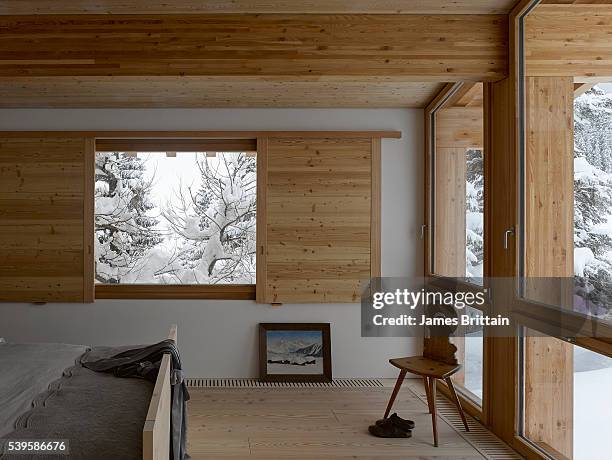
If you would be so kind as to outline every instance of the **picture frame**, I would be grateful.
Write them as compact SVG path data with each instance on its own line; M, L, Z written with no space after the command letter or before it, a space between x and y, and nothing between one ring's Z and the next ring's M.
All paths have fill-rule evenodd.
M264 382L332 382L331 344L330 323L259 323L259 346L260 380Z

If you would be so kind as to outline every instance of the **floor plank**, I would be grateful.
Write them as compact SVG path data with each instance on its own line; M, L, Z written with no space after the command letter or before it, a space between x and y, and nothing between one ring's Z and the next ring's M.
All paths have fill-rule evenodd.
M424 403L407 386L399 392L394 408L401 416L415 420L416 426L411 439L379 439L368 434L367 427L381 417L390 394L390 388L333 389L325 388L250 388L226 388L190 389L191 397L188 407L189 420L188 451L194 460L205 459L292 459L301 458L338 459L342 458L369 459L417 458L424 459L482 460L483 456L441 418L439 423L440 448L432 445L431 418Z

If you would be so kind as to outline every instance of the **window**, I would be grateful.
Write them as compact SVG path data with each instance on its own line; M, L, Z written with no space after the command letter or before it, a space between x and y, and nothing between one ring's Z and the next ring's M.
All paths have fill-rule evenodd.
M433 145L429 152L430 182L430 233L429 274L439 277L456 278L468 283L465 289L479 289L484 284L485 268L485 163L486 156L484 137L484 84L465 82L445 89L437 107L429 108L431 133L430 141ZM457 360L464 365L462 370L454 375L452 379L460 393L478 406L482 406L484 371L483 365L485 332L482 327L467 328L462 325L451 340L457 348ZM480 311L470 308L464 312L471 315L481 315Z
M612 322L612 211L612 117L610 113L612 102L611 85L596 85L581 93L582 84L575 84L572 77L526 77L526 108L527 140L522 159L523 196L522 203L525 218L522 240L522 295L528 301L552 306L577 315L583 315L597 321Z
M432 272L438 276L464 278L481 285L484 274L484 192L483 87L481 83L474 84L464 83L435 113L434 127L435 137L435 146L432 163L433 175L432 218L433 237Z
M518 297L513 300L521 322L527 326L520 341L520 436L534 447L556 458L603 458L609 455L609 429L599 427L606 406L612 360L599 353L610 353L610 311L612 287L609 276L612 235L608 230L612 192L610 181L612 152L609 84L595 84L599 58L588 54L601 43L607 43L605 29L583 23L581 32L562 20L555 8L540 8L535 1L526 11L528 15L520 25L519 36L522 40L519 73L520 195L518 218L519 239L517 272L520 279ZM583 42L574 47L562 47L588 28L590 38L589 47ZM580 55L580 64L570 69L565 65ZM580 10L583 17L595 18L594 10ZM564 67L569 74L555 72ZM563 14L570 14L571 6Z
M252 151L177 151L173 152L143 151L98 151L96 155L95 190L95 277L98 284L183 285L215 285L254 284L256 275L256 154Z

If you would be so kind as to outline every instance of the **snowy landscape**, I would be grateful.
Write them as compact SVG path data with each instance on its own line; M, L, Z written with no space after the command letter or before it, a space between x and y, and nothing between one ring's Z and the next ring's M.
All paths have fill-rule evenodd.
M575 150L574 157L574 263L576 286L574 308L584 313L597 316L606 321L612 322L612 84L598 85L576 99L574 105ZM612 359L578 347L574 347L574 456L576 460L608 457L612 449L612 428L604 421L609 419L612 400Z
M282 331L267 331L267 368L268 374L301 374L318 375L323 374L324 369L323 364L323 340L321 331Z
M601 85L593 88L575 99L574 108L574 141L575 145L574 160L574 266L576 281L575 300L574 304L577 311L612 321L612 102L611 85Z
M483 275L484 257L484 171L483 154L482 150L471 149L466 151L466 269L465 273L467 278L471 278L482 279Z
M256 215L256 157L245 153L204 153L200 152L152 153L99 152L96 157L95 242L96 282L108 284L124 283L151 284L252 284L255 279Z

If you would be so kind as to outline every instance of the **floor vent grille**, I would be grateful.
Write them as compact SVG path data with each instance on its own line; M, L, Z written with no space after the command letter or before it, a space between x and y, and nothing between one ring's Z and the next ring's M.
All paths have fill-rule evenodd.
M313 382L309 383L289 382L262 382L257 379L248 379L242 378L238 379L218 378L186 378L186 385L191 388L344 388L348 389L355 388L380 388L384 387L383 382L378 379L335 379L331 382Z
M491 460L522 460L523 458L492 433L487 430L477 421L467 414L466 415L470 432L466 432L458 412L456 406L443 396L438 395L436 399L437 414L445 420L469 443L482 454L484 458ZM426 404L426 396L423 391L410 388L414 394Z

